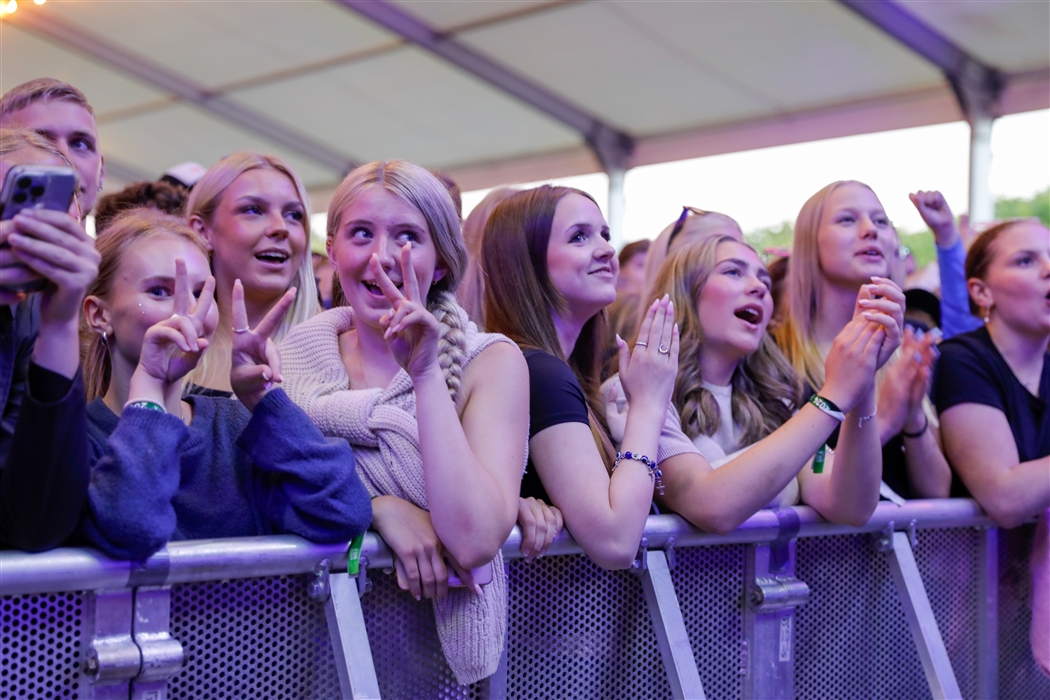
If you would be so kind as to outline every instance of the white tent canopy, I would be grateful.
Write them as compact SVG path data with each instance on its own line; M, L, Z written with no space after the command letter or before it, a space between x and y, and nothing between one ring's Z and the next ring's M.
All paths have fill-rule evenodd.
M342 174L355 163L402 157L449 173L466 189L607 170L615 189L626 167L816 139L968 119L975 126L974 175L980 178L982 131L994 116L1050 107L1050 2L867 0L736 2L415 1L119 2L53 0L38 6L27 2L0 22L0 90L46 74L70 82L86 92L97 113L110 190L135 179L153 179L171 165L192 159L206 165L239 148L277 153L294 164L321 210Z

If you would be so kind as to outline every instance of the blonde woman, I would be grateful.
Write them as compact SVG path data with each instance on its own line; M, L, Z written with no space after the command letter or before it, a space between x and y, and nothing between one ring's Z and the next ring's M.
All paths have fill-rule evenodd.
M448 664L460 683L471 683L492 674L498 664L506 622L506 582L500 551L515 521L528 426L528 377L523 354L503 336L480 333L454 298L467 261L457 214L446 187L424 168L402 161L370 163L353 170L336 190L328 214L328 251L348 306L334 308L293 329L281 345L285 389L327 435L345 438L354 448L358 471L373 498L374 527L394 552L398 583L417 600L433 597L437 628ZM451 568L466 586L452 589L448 583ZM490 584L480 586L472 570L479 576L492 574Z
M211 267L216 280L216 293L220 317L212 348L190 377L194 394L201 388L229 397L230 356L234 332L231 301L234 279L242 279L249 323L254 327L293 286L300 291L293 305L284 315L275 331L274 340L279 342L291 328L319 312L309 245L309 199L298 177L288 164L278 157L238 151L224 158L210 168L194 187L186 204L188 223L205 238L211 251Z
M832 183L811 197L802 208L795 227L793 249L787 280L790 305L788 316L775 334L779 345L810 391L825 384L824 362L833 340L853 317L856 304L875 309L888 301L904 307L903 292L890 278L894 273L898 238L879 199L869 187L853 180ZM932 335L919 339L908 330L903 333L900 357L880 372L876 419L883 448L883 494L892 499L947 497L949 490L950 470L938 444L936 419L927 399L936 352ZM867 288L871 298L858 300L858 292ZM893 313L900 325L903 319Z
M824 366L827 380L819 392L823 400L810 405L801 394L797 376L766 331L773 315L770 274L754 249L731 236L718 236L681 248L668 257L656 278L655 292L669 295L674 302L683 342L672 402L683 431L714 468L753 474L753 488L770 496L768 506L788 506L801 501L816 508L829 521L858 525L866 522L877 503L882 451L876 427L863 418L875 410L874 373L900 341L891 303L884 301L878 311L866 312L858 305L853 318L836 338ZM703 488L718 494L717 481L701 485L700 473L670 471L669 478L678 478L678 495L664 499L684 517L698 517ZM842 435L834 453L821 449L836 426L841 419ZM611 423L625 410L614 401L606 407Z

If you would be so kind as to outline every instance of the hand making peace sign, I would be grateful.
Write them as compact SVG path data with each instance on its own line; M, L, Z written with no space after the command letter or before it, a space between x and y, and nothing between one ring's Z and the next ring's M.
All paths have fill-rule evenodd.
M233 340L231 354L231 386L240 401L251 411L274 385L282 381L279 351L271 336L294 301L297 291L295 287L290 288L266 315L254 329L249 328L242 283L238 278L234 284L232 295Z
M214 299L215 279L209 276L199 297L195 300L190 287L186 263L182 258L175 258L176 269L172 316L151 326L144 335L137 371L141 371L164 385L165 391L179 381L196 367L209 344L218 322L218 311Z
M407 244L401 248L401 266L404 294L389 278L376 255L371 256L370 267L382 291L392 305L391 312L381 317L380 322L386 330L384 334L397 361L406 371L414 379L438 367L437 360L437 346L440 335L440 327L436 318L425 308L425 300L421 295L411 258L411 246Z

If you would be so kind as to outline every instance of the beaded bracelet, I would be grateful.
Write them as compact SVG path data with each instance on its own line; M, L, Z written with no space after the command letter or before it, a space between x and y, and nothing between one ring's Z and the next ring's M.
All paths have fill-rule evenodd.
M617 452L615 460L610 475L617 467L622 460L631 460L638 461L645 465L649 470L649 474L654 483L656 491L659 495L664 495L664 487L662 481L662 472L659 468L657 462L644 455L629 452Z

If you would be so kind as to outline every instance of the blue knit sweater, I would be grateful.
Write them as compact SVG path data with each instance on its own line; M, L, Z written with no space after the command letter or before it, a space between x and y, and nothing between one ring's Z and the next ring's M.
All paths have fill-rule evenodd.
M251 413L237 400L196 396L187 397L195 412L189 427L177 416L141 408L127 408L119 418L99 398L87 406L92 469L88 501L80 532L110 556L136 560L146 558L172 540L287 534L295 534L316 542L347 542L367 528L371 518L371 502L356 472L353 453L346 440L325 438L300 408L280 389L269 392Z

